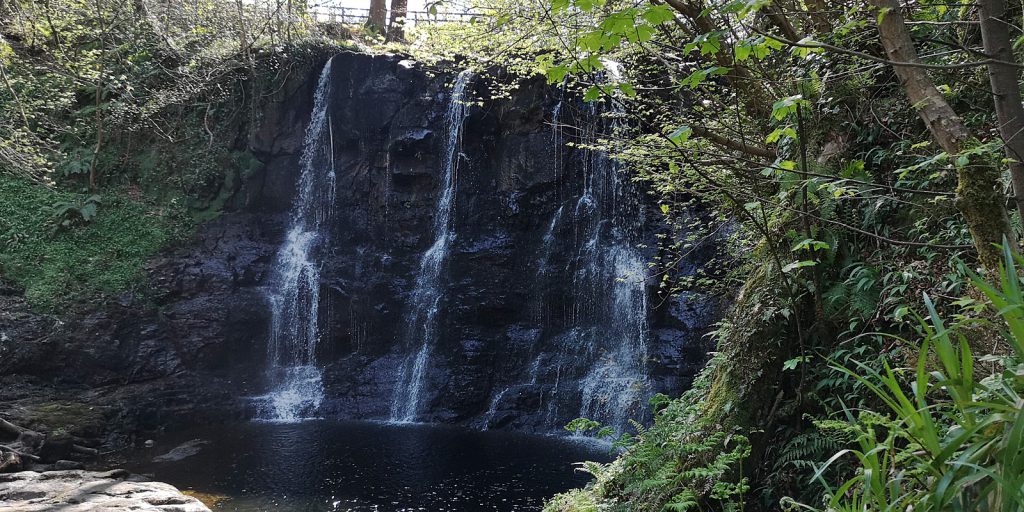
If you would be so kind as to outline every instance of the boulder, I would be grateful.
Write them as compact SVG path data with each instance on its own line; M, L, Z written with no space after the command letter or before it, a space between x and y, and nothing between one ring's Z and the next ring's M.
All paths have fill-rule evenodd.
M39 472L27 471L0 475L0 512L47 512L55 510L66 512L107 512L130 511L181 512L210 512L209 508L197 499L183 494L175 487L165 483L141 480L122 470L103 472L93 472L77 470Z

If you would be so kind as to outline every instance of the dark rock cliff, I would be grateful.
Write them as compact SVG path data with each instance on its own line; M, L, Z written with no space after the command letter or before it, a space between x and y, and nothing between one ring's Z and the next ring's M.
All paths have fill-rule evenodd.
M594 113L541 80L522 81L510 98L489 99L489 83L506 79L497 71L474 82L473 96L480 101L471 108L465 124L455 206L455 243L444 273L446 285L437 345L426 381L421 420L546 431L580 414L579 397L562 398L561 408L548 405L560 388L579 388L589 366L606 355L572 343L581 327L581 304L597 299L576 285L580 274L573 264L585 242L573 216L594 163L585 151L555 142L571 141L584 125L596 123ZM268 327L267 305L261 290L286 226L318 66L306 76L293 78L263 114L259 127L245 142L264 167L244 180L221 216L200 228L189 246L169 249L146 269L152 292L145 301L127 295L99 310L59 319L29 315L13 290L0 291L4 307L0 319L0 398L9 413L27 414L43 393L48 399L95 402L106 419L144 429L181 426L205 417L244 418L249 412L246 398L261 393ZM394 56L341 53L334 58L329 113L337 183L335 223L321 275L323 306L319 361L323 365L326 401L321 412L326 417L386 418L396 389L396 370L411 349L401 328L421 255L429 247L445 133L444 114L452 76ZM693 293L666 301L656 296L655 286L647 286L647 367L652 391L677 393L686 387L708 351L701 336L719 312L714 298ZM652 262L659 250L657 214L637 228L637 245L644 258ZM676 274L691 272L703 262L698 251L671 271ZM560 123L573 129L552 127L557 105ZM637 207L649 209L646 198Z

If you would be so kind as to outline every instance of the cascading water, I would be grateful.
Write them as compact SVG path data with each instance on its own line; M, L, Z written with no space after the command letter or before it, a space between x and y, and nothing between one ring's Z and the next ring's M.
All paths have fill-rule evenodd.
M390 420L400 422L411 422L416 420L420 405L422 389L429 365L430 353L437 341L437 319L443 296L442 272L447 261L455 235L452 213L454 209L457 186L457 174L462 142L462 128L469 111L466 92L474 77L473 71L465 70L458 74L453 87L446 114L447 137L441 179L441 193L437 203L433 225L434 243L422 256L414 290L411 296L405 329L407 344L411 347L419 346L415 354L407 358L402 367L392 404Z
M586 244L585 258L578 261L580 274L598 281L585 282L601 300L593 306L597 330L589 333L587 340L596 358L583 380L580 416L599 420L623 430L631 418L638 419L645 413L644 407L650 388L646 365L648 336L648 299L646 289L647 264L638 247L643 224L643 211L637 191L624 179L618 162L606 154L596 152L584 197L592 197L598 203L593 210L594 218L587 224L594 227L592 238ZM611 134L623 129L620 118L623 114L621 104L613 102L609 126ZM621 73L617 63L606 61L605 65L611 78L618 81ZM601 133L601 114L595 106L595 137Z
M330 120L328 114L328 98L330 90L331 60L327 61L320 75L314 98L314 105L309 124L306 130L296 197L292 209L286 237L274 260L269 281L264 291L272 316L268 344L268 366L266 374L271 389L267 394L258 398L257 418L274 421L297 421L314 417L324 398L322 374L316 360L316 348L320 338L319 322L320 304L320 257L328 241L328 224L332 216L335 194L335 175Z
M578 416L593 419L624 432L630 419L643 419L652 387L647 370L649 331L648 298L646 288L647 261L638 246L643 240L643 206L638 192L622 172L617 161L601 150L591 149L581 155L582 180L581 187L558 206L542 236L536 261L532 300L545 303L531 306L533 318L548 329L549 342L540 354L532 354L530 366L521 374L520 384L493 388L489 409L484 419L484 426L494 426L503 402L518 394L509 390L534 389L539 407L550 429ZM623 112L617 106L609 110L592 103L583 110L577 143L589 147L600 146L603 139L625 128L620 121ZM562 167L560 146L564 143L560 128L564 105L560 100L552 110L552 142L556 147L556 166ZM565 255L564 265L555 266L554 248L559 237L569 237L572 253ZM563 321L536 313L550 309L550 299L559 300L566 308ZM553 270L563 268L572 281L565 293L550 288L559 282ZM606 62L611 78L617 79L615 63Z

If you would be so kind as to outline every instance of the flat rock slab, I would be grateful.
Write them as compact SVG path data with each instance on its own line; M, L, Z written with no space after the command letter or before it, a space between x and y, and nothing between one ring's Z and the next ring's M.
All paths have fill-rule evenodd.
M5 474L0 474L0 512L47 512L57 510L64 512L137 511L182 512L210 512L209 508L197 499L183 494L175 487L166 483L136 480L125 470L94 472L79 470L38 472L30 471Z

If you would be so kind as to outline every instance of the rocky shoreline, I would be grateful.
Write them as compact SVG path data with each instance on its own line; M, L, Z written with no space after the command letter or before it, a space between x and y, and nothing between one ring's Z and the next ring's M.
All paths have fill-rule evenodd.
M61 510L66 512L133 511L191 512L210 512L209 508L198 499L183 493L175 487L166 483L146 481L143 477L118 469L105 472L95 472L76 470L38 472L34 471L0 474L0 512L38 512Z

